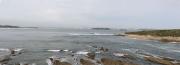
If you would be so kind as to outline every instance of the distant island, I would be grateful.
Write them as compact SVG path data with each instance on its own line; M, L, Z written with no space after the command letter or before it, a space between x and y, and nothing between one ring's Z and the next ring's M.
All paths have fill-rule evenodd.
M0 28L39 28L37 27L23 27L10 25L0 25Z
M92 28L90 29L97 30L112 30L109 28Z
M8 25L0 25L0 28L22 28L20 26L16 26Z
M151 40L158 40L164 42L180 42L180 29L172 29L168 30L150 30L144 31L130 32L126 32L127 36L133 38Z

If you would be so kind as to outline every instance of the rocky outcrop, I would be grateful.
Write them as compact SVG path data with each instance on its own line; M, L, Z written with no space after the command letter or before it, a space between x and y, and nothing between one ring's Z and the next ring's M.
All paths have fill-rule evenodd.
M47 60L47 64L50 65L73 65L71 63L65 62L66 61L61 62L61 58L56 57L52 57L48 59Z
M103 65L138 65L136 64L135 64L131 62L126 61L116 60L106 58L102 58L101 61Z
M122 65L124 64L120 61L110 59L106 58L102 58L101 61L103 65Z
M148 61L160 64L165 65L177 65L179 63L172 63L176 60L173 59L160 57L149 56L145 56L144 59Z
M22 53L22 51L21 53L22 49L17 49L11 48L13 49L7 49L1 48L0 51L0 65L2 64L6 64L12 59L14 58L12 57L18 55ZM18 65L20 64L15 64ZM24 63L24 65L25 65L25 64Z
M83 65L96 65L94 63L88 60L80 59L80 63Z
M101 46L99 50L104 52L108 52L109 50L109 49L102 47Z
M53 63L53 65L72 65L70 63L66 62L61 62L58 60L54 60Z
M0 52L6 52L10 53L11 56L15 56L23 53L23 49L14 48L6 49L2 48L1 47Z
M4 52L0 51L0 62L2 62L2 63L11 59L10 57L10 53L8 52Z
M87 55L89 59L95 59L96 54L92 52L93 53L88 53Z
M174 65L180 65L180 63L174 63Z
M8 55L3 55L5 56L0 56L0 62L2 62L10 60L10 56Z
M138 59L146 59L144 60L149 62L148 63L156 64L167 65L180 65L180 64L178 60L167 57L163 57L148 53L137 53L137 55L131 53L131 52L123 50L124 51L113 51L113 49L110 50L106 48L102 47L95 47L95 49L91 50L74 51L72 52L68 50L64 50L63 52L57 52L61 54L59 54L51 57L47 59L47 64L50 65L138 65L137 63L141 64ZM6 64L1 62L8 61L8 63L11 56L13 60L13 57L19 57L17 56L12 56L17 54L22 50L20 49L8 49L8 56L6 55L0 54L0 64ZM13 64L16 65L37 65L35 64L25 64L19 63L21 64ZM100 51L102 53L96 53ZM143 63L145 64L146 62L142 62L143 65ZM4 50L3 48L2 50ZM53 49L52 51L54 51Z

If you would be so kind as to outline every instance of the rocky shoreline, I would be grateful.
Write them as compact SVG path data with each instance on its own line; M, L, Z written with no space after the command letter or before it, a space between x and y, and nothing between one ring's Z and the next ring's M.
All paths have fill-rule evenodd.
M133 39L146 40L155 40L163 42L167 42L176 43L180 43L180 37L173 37L169 36L163 37L158 36L144 35L139 35L131 34L127 34L126 36Z
M117 51L115 52L110 49L102 47L94 46L92 46L90 47L96 51L90 50L81 50L77 51L71 50L58 50L54 51L46 50L48 52L57 53L61 53L58 55L54 55L46 59L43 60L47 60L43 62L46 63L48 65L142 65L141 63L135 62L139 59L143 59L146 62L151 64L142 64L145 65L152 65L156 64L167 65L180 65L180 60L178 60L168 57L164 57L147 53L142 53L134 52L137 54L132 55L131 53L133 52L123 51ZM23 49L1 49L0 52L3 52L4 54L5 55L1 54L0 59L0 65L12 65L7 63L14 57L22 54L25 53ZM35 63L30 63L18 62L13 64L14 65L39 65ZM142 60L141 62L143 62Z

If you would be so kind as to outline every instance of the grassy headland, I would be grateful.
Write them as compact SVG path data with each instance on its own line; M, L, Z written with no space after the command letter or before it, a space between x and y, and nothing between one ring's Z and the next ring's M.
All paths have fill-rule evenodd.
M165 42L180 42L180 29L172 29L170 30L155 30L143 31L133 32L129 32L125 33L130 37L133 38L144 39L157 40Z

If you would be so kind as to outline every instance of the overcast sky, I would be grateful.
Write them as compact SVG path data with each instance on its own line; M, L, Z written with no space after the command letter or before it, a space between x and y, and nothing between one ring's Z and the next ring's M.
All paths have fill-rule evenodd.
M0 0L0 24L20 25L21 26L31 26L52 27L66 27L71 28L71 27L75 28L82 27L103 27L124 28L180 28L180 0Z

